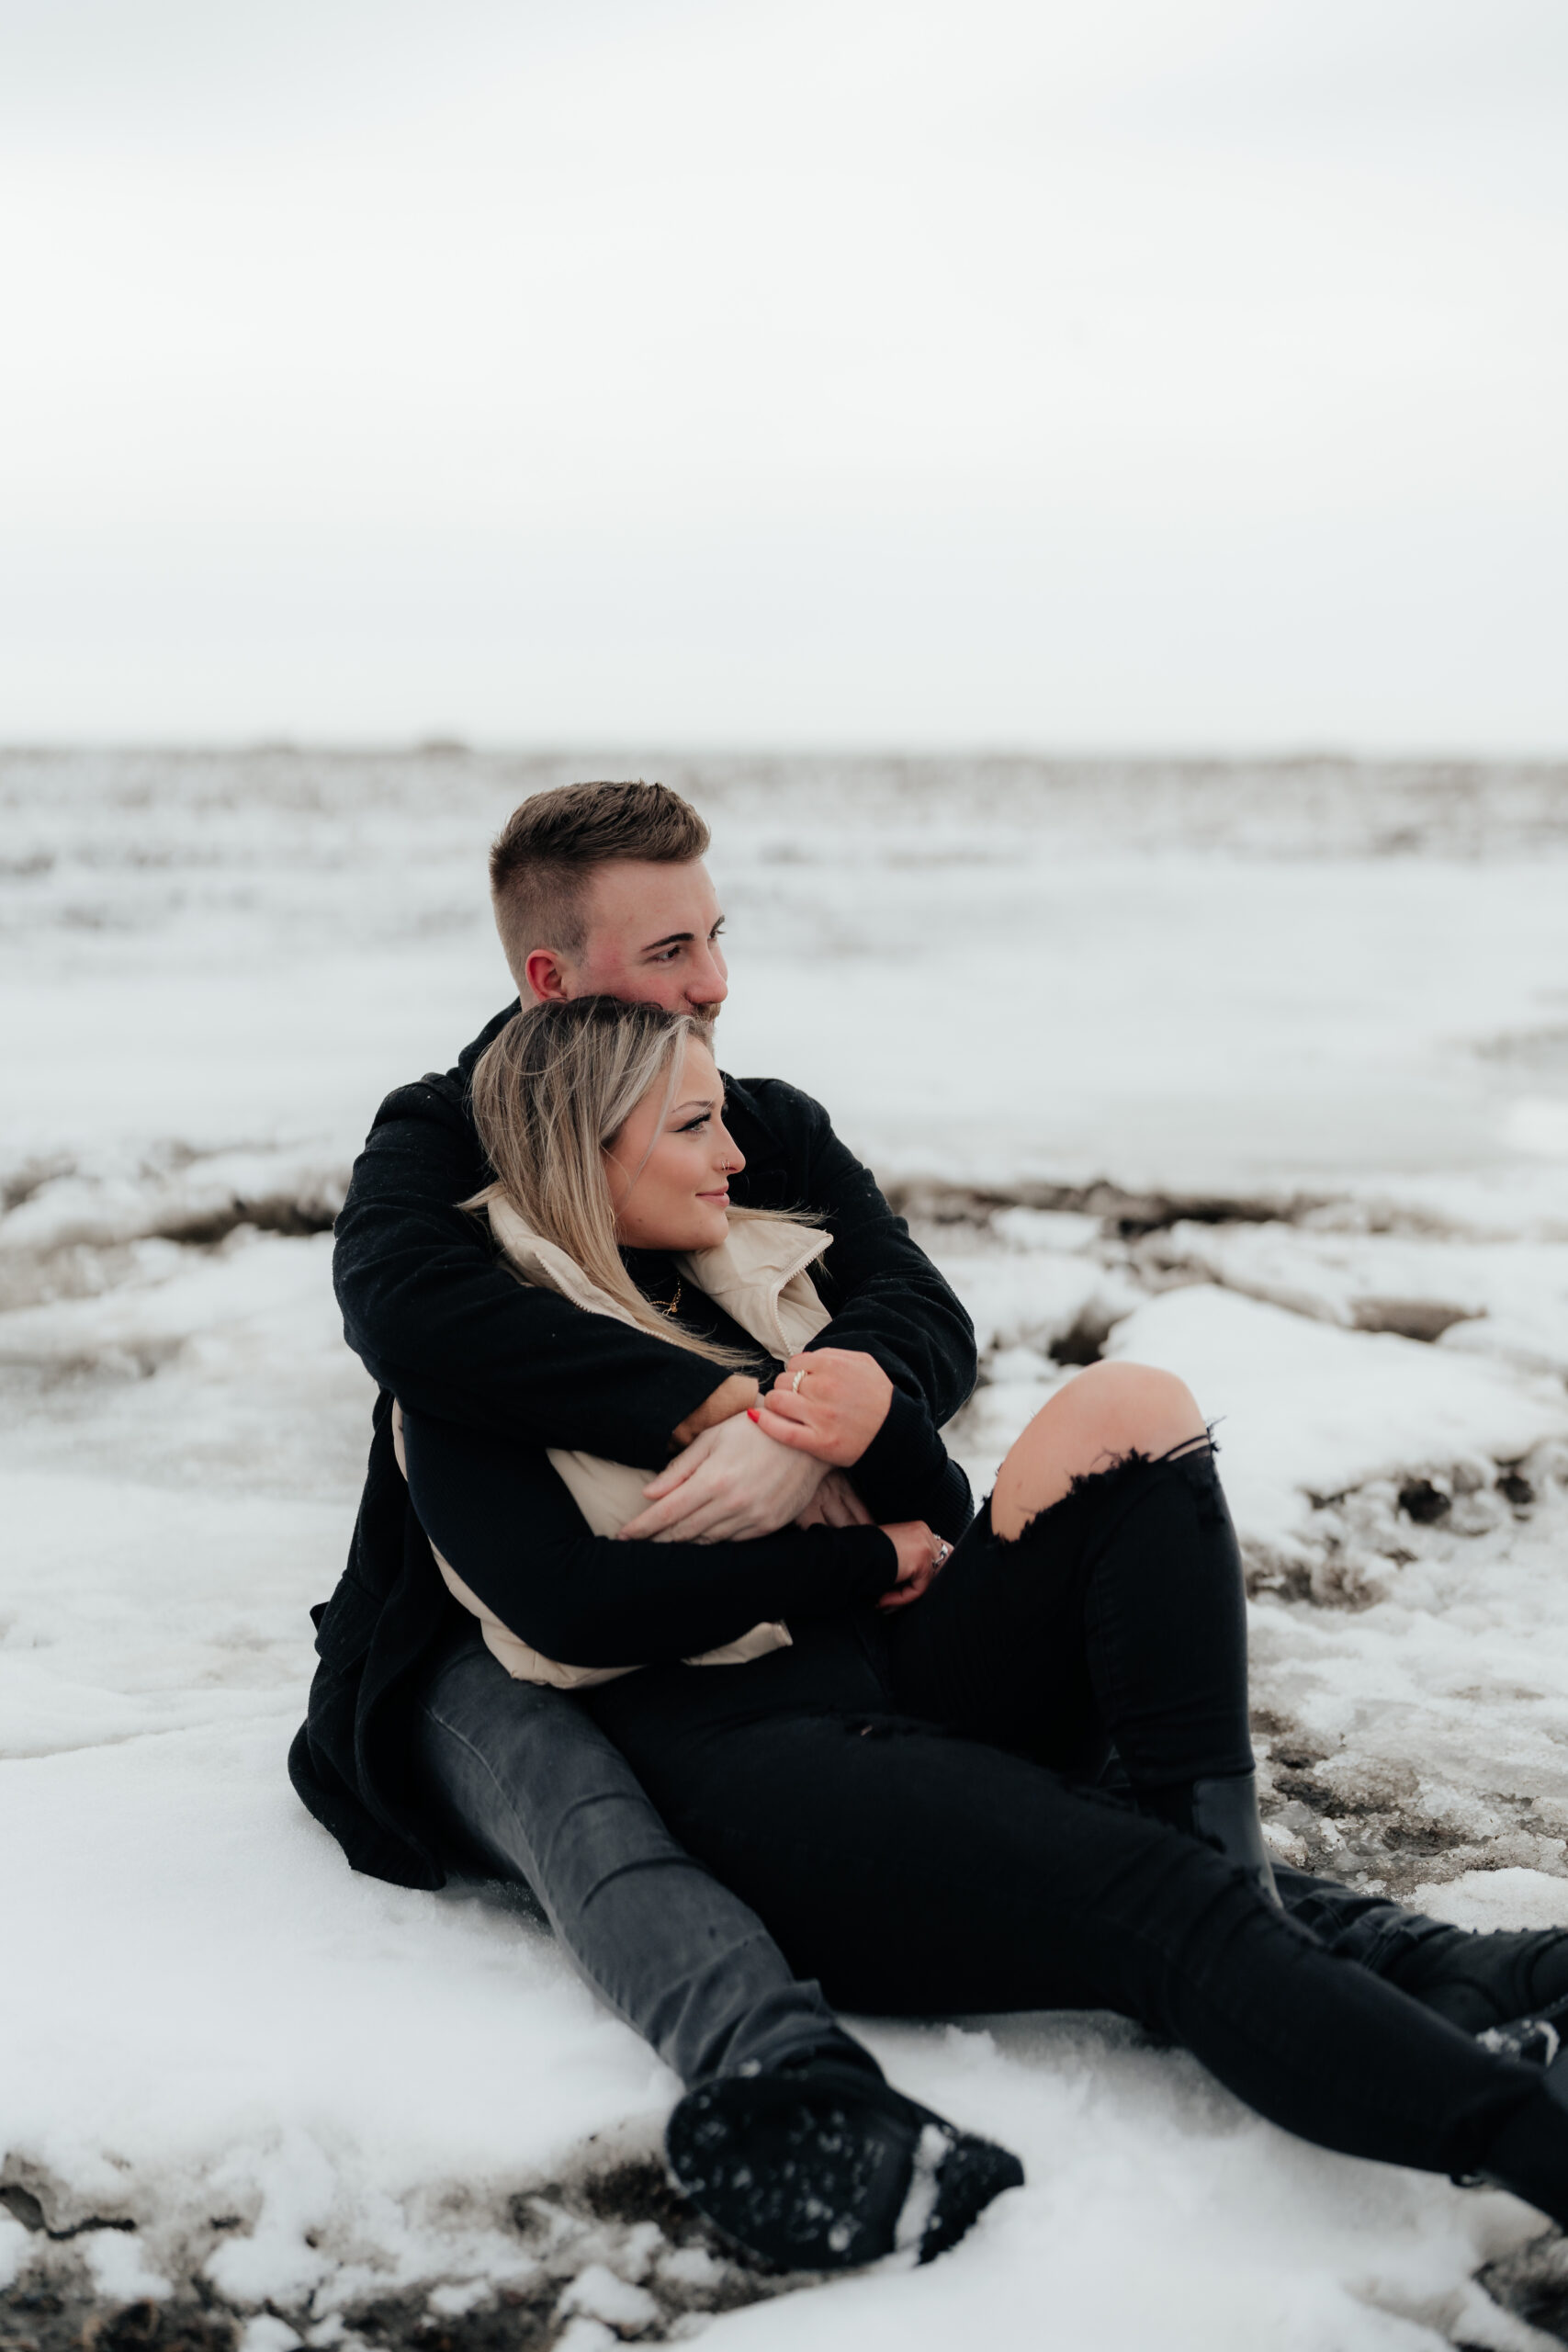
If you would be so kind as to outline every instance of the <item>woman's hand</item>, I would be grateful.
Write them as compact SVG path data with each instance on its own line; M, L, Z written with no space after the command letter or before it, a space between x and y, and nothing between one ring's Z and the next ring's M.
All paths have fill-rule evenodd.
M876 1605L885 1611L908 1605L921 1597L950 1556L953 1546L920 1521L884 1524L882 1531L894 1544L899 1560L897 1584L881 1597Z
M795 1521L827 1474L824 1464L769 1442L742 1411L711 1426L643 1489L648 1506L620 1531L621 1541L743 1542L773 1532Z
M794 1355L757 1408L758 1424L771 1439L845 1469L859 1461L886 1419L893 1396L892 1382L874 1359L865 1352L826 1348Z

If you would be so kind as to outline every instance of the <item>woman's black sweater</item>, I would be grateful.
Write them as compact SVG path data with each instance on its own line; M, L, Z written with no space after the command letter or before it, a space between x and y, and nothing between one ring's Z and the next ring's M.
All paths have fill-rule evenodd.
M874 1600L895 1581L895 1547L878 1528L786 1530L745 1543L632 1543L593 1536L542 1447L404 1411L404 1439L411 1494L420 1522L437 1550L513 1632L547 1657L591 1668L686 1657L733 1640L761 1621L826 1616ZM895 1392L892 1442L885 1430L867 1506L878 1519L924 1519L954 1538L971 1516L968 1483L949 1458L925 1408ZM679 1298L673 1321L749 1356L747 1367L766 1384L783 1367L660 1252L627 1252L628 1269L646 1296L660 1305Z

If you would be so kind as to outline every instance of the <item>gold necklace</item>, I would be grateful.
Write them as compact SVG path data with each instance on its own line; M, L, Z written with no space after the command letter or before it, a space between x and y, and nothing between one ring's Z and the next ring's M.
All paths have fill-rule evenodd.
M674 1295L671 1301L666 1305L661 1305L660 1310L667 1317L673 1317L676 1314L682 1298L682 1283L678 1279Z

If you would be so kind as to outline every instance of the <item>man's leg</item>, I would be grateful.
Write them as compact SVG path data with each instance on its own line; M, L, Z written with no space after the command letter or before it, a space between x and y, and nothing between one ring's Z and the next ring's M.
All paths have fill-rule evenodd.
M604 2001L644 2037L687 2086L742 2070L769 2070L816 2052L875 2070L874 2060L838 2026L816 1983L796 1980L757 1916L672 1838L623 1757L578 1702L563 1692L513 1680L485 1648L476 1625L446 1644L422 1688L415 1736L420 1769L439 1795L455 1837L502 1875L527 1882L581 1974Z
M796 1980L755 1914L672 1839L625 1760L589 1715L565 1693L513 1681L483 1647L476 1629L447 1645L426 1680L415 1735L420 1760L458 1839L500 1872L528 1882L584 1977L690 2086L666 2129L667 2154L677 2181L700 2210L753 2253L786 2268L837 2269L880 2258L903 2245L926 2261L961 2238L987 2203L1024 2177L1016 2158L893 2091L868 2053L838 2026L815 1983Z

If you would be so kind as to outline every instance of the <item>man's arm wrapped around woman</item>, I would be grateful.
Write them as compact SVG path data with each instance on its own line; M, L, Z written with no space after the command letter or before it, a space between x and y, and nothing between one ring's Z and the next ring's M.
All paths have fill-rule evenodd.
M402 1434L410 1492L420 1524L437 1551L503 1623L544 1656L583 1667L613 1667L684 1658L730 1643L761 1621L831 1615L874 1602L894 1585L898 1566L895 1544L878 1527L790 1529L740 1544L643 1543L593 1535L560 1478L536 1445L405 1411Z

